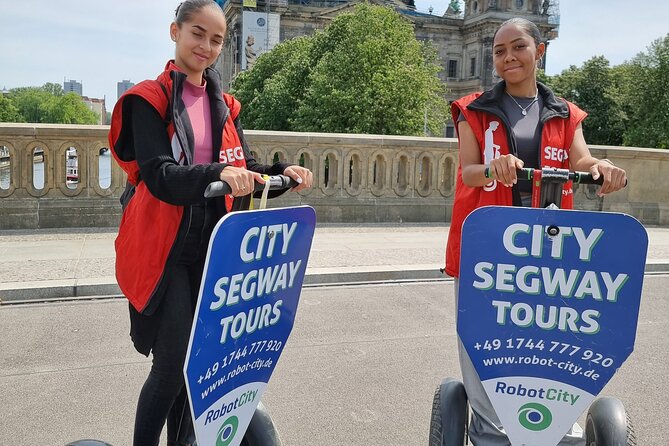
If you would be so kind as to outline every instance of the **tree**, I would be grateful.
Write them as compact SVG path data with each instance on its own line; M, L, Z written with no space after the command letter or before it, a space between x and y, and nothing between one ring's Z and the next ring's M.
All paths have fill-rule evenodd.
M51 94L55 96L62 96L65 94L62 85L53 83L47 83L42 86L42 89Z
M620 95L616 94L617 92L608 60L602 56L596 56L583 63L581 69L573 66L554 77L550 81L556 94L574 103L587 112L589 116L583 123L584 134L587 141L592 144L622 145L625 126L625 115L622 108Z
M624 98L630 121L629 127L625 133L624 143L628 145L646 147L669 148L669 93L666 88L669 83L669 34L663 38L657 40L648 47L648 52L639 54L621 71L624 76L622 83L626 86Z
M23 120L21 115L18 109L10 98L6 97L2 94L0 94L0 122L22 122Z
M270 130L291 130L291 120L298 106L307 84L310 67L312 44L313 40L306 37L301 37L284 42L258 59L252 69L242 72L235 80L232 91L236 98L243 104L241 118L243 123L251 128Z
M267 129L330 132L418 135L422 133L426 122L431 131L440 134L448 115L448 105L444 98L445 87L436 75L442 69L437 62L436 53L432 48L417 41L411 24L391 9L362 3L356 6L353 13L341 14L323 31L310 36L286 42L260 57L252 69L238 77L233 84L233 92L246 106L241 117L246 127Z
M45 103L43 122L70 124L88 124L90 125L98 123L98 116L86 106L77 94L72 92L59 96L52 96L46 104Z
M49 93L39 87L20 87L22 88L11 89L9 96L10 98L18 109L25 122L35 123L44 122L42 118L44 114L44 109L45 105L49 100L51 96Z
M10 91L9 97L20 114L22 122L43 123L84 124L97 124L97 116L85 105L80 97L74 93L65 94L59 84L48 83L41 87L23 87L14 89Z

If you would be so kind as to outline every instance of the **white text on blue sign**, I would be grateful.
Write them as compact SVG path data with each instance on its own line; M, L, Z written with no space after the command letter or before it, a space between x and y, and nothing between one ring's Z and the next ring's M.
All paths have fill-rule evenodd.
M606 271L595 271L587 269L567 269L556 267L529 265L520 266L509 263L495 263L482 261L475 264L474 272L477 279L472 284L474 288L484 291L493 289L502 293L515 293L520 292L526 295L539 295L561 298L590 299L594 302L616 303L621 290L628 279L628 275L624 273L613 274ZM514 223L506 228L503 235L503 246L508 253L514 256L524 258L530 257L538 259L548 256L553 259L561 260L565 252L578 253L578 260L587 265L604 233L602 229L594 228L587 233L581 227L560 227L557 235L547 236L545 226ZM545 330L558 330L586 334L595 334L601 329L598 320L601 311L594 309L586 309L582 311L565 306L537 304L533 305L523 302L512 302L501 299L494 299L491 303L496 310L496 322L501 325L511 324L521 327L529 327L535 325ZM549 252L545 252L544 237L549 237L552 242Z
M292 287L302 265L301 260L273 264L269 266L219 278L214 286L213 293L218 299L210 304L210 311L216 311L224 307L233 307L241 301L247 302L258 299L258 305L254 308L221 318L222 331L219 343L223 344L230 339L237 339L246 333L251 333L276 324L281 316L282 299L276 300L273 304L264 303L259 299ZM285 256L289 251L291 239L297 227L297 222L248 228L242 239L239 252L241 260L246 263L272 258L276 256Z

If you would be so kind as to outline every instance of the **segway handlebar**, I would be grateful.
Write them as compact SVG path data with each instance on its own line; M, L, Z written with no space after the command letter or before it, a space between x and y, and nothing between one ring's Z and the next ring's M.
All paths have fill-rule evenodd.
M274 175L266 178L266 182L269 182L270 186L269 185L270 190L288 189L297 186L299 183L287 176L283 175ZM205 198L211 198L225 195L231 193L231 188L225 181L216 181L210 183L205 190L204 195ZM263 190L266 185L255 182L254 192Z
M602 185L604 180L603 176L600 176L595 180L590 172L577 172L579 171L572 172L567 169L549 168L541 168L542 178L549 180L553 179L558 180L564 180L564 182L570 180L577 184L593 184ZM529 168L517 169L517 177L520 179L533 180L535 169Z
M549 167L545 167L539 171L541 171L541 176L542 180L547 181L566 182L570 180L577 184L591 184L602 185L605 179L601 175L595 180L590 172L573 172L566 169L562 169ZM516 169L518 179L525 180L533 180L535 169L529 168ZM489 167L485 167L485 174L486 178L491 178ZM627 186L627 182L626 180L625 186Z

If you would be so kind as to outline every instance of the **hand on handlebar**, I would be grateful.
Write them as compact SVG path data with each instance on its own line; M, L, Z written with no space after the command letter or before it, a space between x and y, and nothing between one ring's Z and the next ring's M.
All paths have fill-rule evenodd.
M220 178L221 180L229 185L233 196L244 196L253 192L256 182L264 185L265 181L261 174L239 167L228 165L221 171Z
M299 184L291 189L296 192L301 190L306 189L311 187L313 182L313 175L310 170L305 168L298 165L288 166L284 171L283 174L291 178Z
M506 155L502 155L492 160L489 165L489 172L490 178L494 179L506 186L510 187L517 183L517 176L516 169L522 168L524 164L523 161L513 155L510 154Z
M603 183L597 194L597 195L601 197L609 193L622 189L627 184L626 172L622 169L613 165L611 162L604 160L600 160L589 169L589 170L595 180L601 175L603 179Z

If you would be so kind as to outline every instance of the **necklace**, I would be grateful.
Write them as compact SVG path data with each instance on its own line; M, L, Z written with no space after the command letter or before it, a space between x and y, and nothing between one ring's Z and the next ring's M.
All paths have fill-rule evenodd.
M533 97L532 100L526 107L522 107L516 100L512 95L505 91L506 93L521 110L522 115L525 116L527 115L527 109L533 105L538 99L538 94Z

